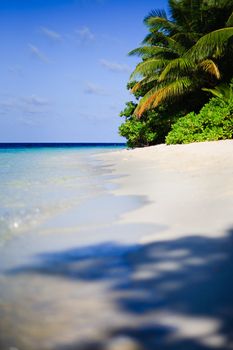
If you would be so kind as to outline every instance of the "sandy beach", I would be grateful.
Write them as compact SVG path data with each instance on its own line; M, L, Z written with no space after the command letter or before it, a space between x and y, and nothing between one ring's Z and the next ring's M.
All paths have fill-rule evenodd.
M175 146L162 145L141 149L116 151L82 157L76 152L64 152L60 158L52 154L37 155L42 162L36 165L42 173L42 178L36 167L26 181L31 186L29 194L44 191L46 198L48 189L56 191L55 205L61 203L55 214L44 217L40 224L33 222L27 231L10 236L0 248L0 350L39 350L150 350L154 349L177 350L190 350L233 349L233 195L233 140ZM26 162L36 156L31 154L24 156ZM64 195L73 195L66 205ZM56 188L54 182L54 169L61 172L56 172ZM46 185L44 174L49 174ZM81 190L76 187L79 178ZM38 206L40 197L34 200ZM20 186L14 182L11 187Z
M139 242L142 248L136 257L136 261L140 261L141 266L135 274L142 287L144 279L146 288L153 288L156 301L156 294L162 295L166 301L162 307L158 302L158 311L154 305L153 296L144 299L144 303L154 311L153 321L167 330L167 335L163 336L149 346L161 346L161 349L233 349L233 285L232 281L233 267L233 236L233 144L231 140L171 146L162 145L132 150L125 150L106 155L103 159L112 166L113 172L120 177L114 181L118 186L113 192L116 196L123 195L140 196L145 204L138 209L124 214L120 220L122 224L155 225L162 228L149 234L142 234ZM147 345L146 336L153 334L153 328L151 332L144 334L144 341ZM141 335L136 336L141 342Z
M227 141L207 142L183 145L174 145L170 146L162 145L120 151L105 155L104 160L111 165L114 174L120 177L114 181L119 187L112 192L116 195L127 195L140 196L147 203L139 209L121 216L121 223L151 223L160 225L164 227L160 234L142 236L141 243L183 237L191 235L202 235L208 237L218 237L224 235L233 226L233 140L225 140Z
M233 0L145 0L141 1L87 0L0 0L1 55L0 124L0 350L233 350L233 64Z

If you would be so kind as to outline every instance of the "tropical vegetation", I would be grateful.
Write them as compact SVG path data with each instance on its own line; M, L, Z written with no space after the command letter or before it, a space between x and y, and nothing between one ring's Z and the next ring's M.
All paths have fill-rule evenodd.
M225 130L225 126L232 123L232 91L231 82L233 75L232 59L233 55L233 0L169 0L170 15L168 16L164 10L153 10L145 17L144 22L148 29L148 34L144 39L141 46L131 51L128 55L136 55L140 57L140 61L131 75L128 87L135 97L135 101L127 102L125 109L121 112L120 117L126 117L119 130L120 134L126 138L130 147L144 146L163 142L172 143L178 143L228 138L232 138L232 133ZM196 137L191 137L190 125L191 121L197 126L194 133ZM214 113L206 113L212 109L216 109L216 113L222 121L218 120ZM203 126L208 124L208 128L203 132ZM214 95L217 99L210 100ZM229 108L226 116L225 109ZM211 122L212 117L215 121Z
M210 141L222 139L233 139L233 125L232 121L233 115L233 99L225 101L217 97L212 99L201 109L199 113L191 112L185 116L180 118L172 127L171 130L166 137L166 143L169 144L185 143L205 141Z

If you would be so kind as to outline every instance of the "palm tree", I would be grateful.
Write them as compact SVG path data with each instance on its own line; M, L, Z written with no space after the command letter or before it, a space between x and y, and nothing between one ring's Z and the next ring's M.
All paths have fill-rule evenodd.
M231 84L221 83L223 84L218 85L211 89L205 88L203 88L203 90L208 92L211 93L212 96L217 97L226 102L230 101L229 100L233 99L233 85Z
M137 77L138 81L133 87L132 92L136 92L138 89L142 88L147 92L141 99L134 113L139 117L147 110L156 107L165 102L172 101L185 95L199 91L203 88L212 88L225 78L226 73L232 52L233 24L233 6L232 1L226 0L208 0L204 1L198 0L184 0L180 1L174 0L170 0L169 4L171 15L170 20L164 11L156 10L151 11L144 21L149 29L149 33L144 40L142 46L130 52L129 55L139 55L143 61L139 63L131 76L131 81ZM219 29L219 25L224 27ZM231 77L233 72L230 72Z

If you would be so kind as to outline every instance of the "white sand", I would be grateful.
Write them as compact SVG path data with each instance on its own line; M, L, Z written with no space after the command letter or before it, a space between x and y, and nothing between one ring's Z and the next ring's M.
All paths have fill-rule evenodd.
M224 141L176 146L161 146L103 154L98 156L106 165L106 170L97 168L102 176L109 176L110 169L118 188L110 191L117 197L105 193L47 223L47 231L36 232L11 240L1 252L3 272L0 276L0 289L5 292L0 303L0 349L42 350L86 350L91 349L114 350L161 350L215 350L233 350L233 230L231 231L233 219L233 141ZM139 239L142 245L135 244Z
M145 233L143 229L141 238L142 250L136 257L140 267L136 269L134 277L142 288L148 292L152 291L151 304L151 312L155 323L166 330L170 330L160 343L155 341L153 348L184 349L214 349L233 349L232 334L232 326L233 304L232 299L233 285L232 281L233 265L232 245L233 223L233 140L170 146L161 145L142 149L120 151L104 156L105 161L113 166L113 174L122 175L120 179L114 181L120 186L114 191L115 195L132 195L142 196L145 202L139 209L126 213L121 218L122 223L135 223L147 225L158 225L165 228L150 234ZM162 297L165 303L161 306L153 307L154 300L158 295ZM158 331L154 328L154 335Z
M183 145L175 145L169 146L161 145L131 150L122 150L102 156L107 164L112 164L113 174L122 176L115 181L119 186L112 192L116 195L133 195L142 196L146 204L139 209L126 213L121 218L121 223L155 224L164 226L164 230L159 233L148 235L142 235L142 242L148 242L194 235L202 235L212 237L217 237L226 234L233 225L233 140L224 140L226 141L207 142Z

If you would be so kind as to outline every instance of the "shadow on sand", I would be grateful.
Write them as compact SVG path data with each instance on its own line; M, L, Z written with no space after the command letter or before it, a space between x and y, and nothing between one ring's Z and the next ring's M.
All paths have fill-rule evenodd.
M113 292L116 294L115 307L123 313L133 316L135 320L139 320L138 324L120 328L109 327L106 331L106 338L128 337L142 349L147 350L153 349L166 350L188 350L233 349L233 230L229 230L223 238L210 238L197 234L187 237L174 240L154 242L141 246L125 246L109 243L40 255L34 266L24 266L9 272L12 275L25 273L45 275L77 281L88 281L94 284L103 281L108 282L109 293ZM56 347L57 350L101 350L106 348L104 342L91 342L71 344ZM143 316L146 321L140 321Z

